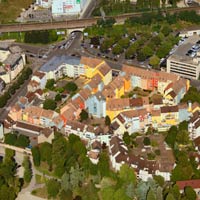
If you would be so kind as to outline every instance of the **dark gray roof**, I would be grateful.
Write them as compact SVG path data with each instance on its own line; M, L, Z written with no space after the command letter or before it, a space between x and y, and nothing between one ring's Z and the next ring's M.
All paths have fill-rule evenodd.
M65 64L76 65L80 64L80 59L79 57L75 57L66 55L58 55L60 56L55 56L53 57L46 63L42 66L41 65L40 71L47 72L56 70L60 65Z
M10 54L4 62L3 61L4 64L14 66L21 58L21 54L17 53L15 54Z

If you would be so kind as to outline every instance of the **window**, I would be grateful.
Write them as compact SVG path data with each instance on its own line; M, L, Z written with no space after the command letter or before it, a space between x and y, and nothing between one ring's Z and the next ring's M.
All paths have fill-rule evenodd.
M97 104L95 102L93 108L94 114L97 114Z

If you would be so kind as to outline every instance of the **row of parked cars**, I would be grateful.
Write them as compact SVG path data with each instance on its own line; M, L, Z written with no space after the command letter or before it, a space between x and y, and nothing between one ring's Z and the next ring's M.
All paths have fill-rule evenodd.
M200 40L198 41L197 41L195 45L193 45L191 49L186 53L186 55L192 57L192 58L196 56L198 51L200 50Z

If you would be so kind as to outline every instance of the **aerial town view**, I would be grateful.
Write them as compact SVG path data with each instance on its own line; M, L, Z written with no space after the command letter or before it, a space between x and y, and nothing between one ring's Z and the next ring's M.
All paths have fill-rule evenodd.
M43 200L47 199L58 200L200 200L200 0L0 0L0 200Z

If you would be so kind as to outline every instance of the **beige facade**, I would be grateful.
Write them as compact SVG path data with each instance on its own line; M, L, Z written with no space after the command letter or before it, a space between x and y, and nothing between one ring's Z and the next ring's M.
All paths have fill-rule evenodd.
M198 79L200 71L200 59L198 58L196 58L188 60L181 59L175 56L172 56L168 58L167 63L167 72L172 73L174 73L183 77L190 79Z
M197 34L194 35L184 39L179 45L177 49L175 51L167 60L167 72L172 73L174 73L179 75L182 77L190 79L197 79L199 78L200 68L200 36Z

